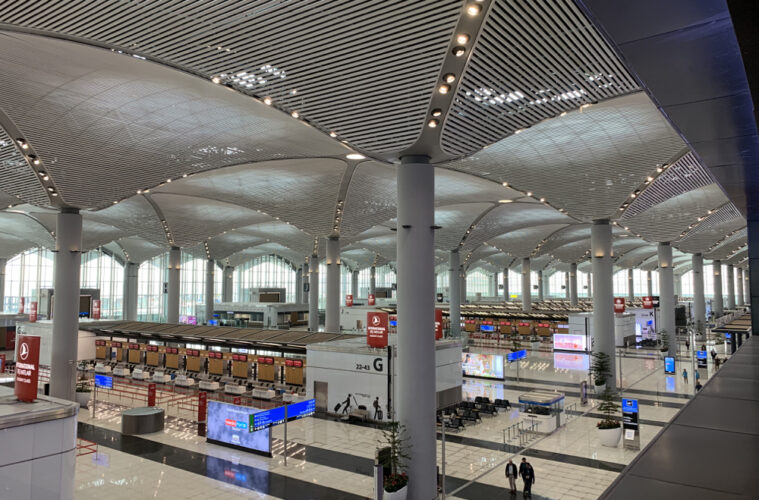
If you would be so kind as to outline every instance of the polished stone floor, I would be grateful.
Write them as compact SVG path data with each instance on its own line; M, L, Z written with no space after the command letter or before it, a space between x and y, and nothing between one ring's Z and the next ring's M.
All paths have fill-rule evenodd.
M268 458L204 442L187 420L170 415L164 432L139 437L121 436L119 415L124 401L99 402L96 419L87 410L80 413L80 437L99 443L98 455L84 455L77 459L77 499L205 498L315 498L336 499L370 498L372 494L372 459L380 437L378 429L319 418L307 418L288 424L288 462L283 461L283 426L274 427L274 458ZM519 366L519 381L515 364L507 368L504 381L465 379L464 397L486 396L517 401L520 394L537 388L565 393L569 416L568 424L549 436L536 436L521 443L518 439L504 440L504 431L517 420L518 412L504 411L460 432L446 435L446 498L508 498L503 472L504 464L511 457L517 463L524 455L537 471L532 498L596 498L636 455L637 451L600 446L595 427L598 417L592 397L587 407L579 404L579 383L588 376L580 360L534 351ZM645 446L685 403L694 391L690 355L684 349L678 364L678 374L685 366L691 374L689 385L679 376L665 376L658 353L629 351L622 355L622 389L624 397L639 399L641 446ZM712 364L700 371L703 382L712 374ZM442 441L438 440L438 462L441 466Z

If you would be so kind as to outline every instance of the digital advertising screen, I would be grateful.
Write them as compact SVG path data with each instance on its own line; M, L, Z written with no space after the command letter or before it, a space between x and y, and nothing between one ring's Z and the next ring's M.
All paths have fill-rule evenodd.
M207 416L207 439L214 441L240 447L270 456L271 450L270 429L265 429L253 432L248 431L252 415L262 411L254 408L233 405L216 401L208 401Z
M665 373L670 374L675 374L675 358L673 357L665 357L664 367L665 369Z
M493 332L495 331L495 327L492 325L480 325L480 331L485 332Z
M462 353L462 368L464 376L478 377L498 379L503 379L503 355L498 355L471 353Z
M569 334L553 334L553 344L554 350L576 351L580 351L584 352L587 351L587 338L585 335Z
M554 368L561 369L583 371L589 371L589 360L590 356L588 354L555 352L554 355Z
M698 367L701 368L706 368L708 363L708 356L707 351L703 351L699 350L698 352L697 350L697 359Z

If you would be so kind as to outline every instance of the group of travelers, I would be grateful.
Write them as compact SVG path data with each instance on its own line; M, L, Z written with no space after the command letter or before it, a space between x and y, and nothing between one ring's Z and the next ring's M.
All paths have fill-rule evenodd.
M505 474L509 482L510 492L513 496L517 493L516 484L517 476L521 476L524 484L523 491L524 497L531 496L531 488L535 481L535 473L531 464L527 462L526 458L522 458L522 460L518 470L516 464L509 458L505 471Z

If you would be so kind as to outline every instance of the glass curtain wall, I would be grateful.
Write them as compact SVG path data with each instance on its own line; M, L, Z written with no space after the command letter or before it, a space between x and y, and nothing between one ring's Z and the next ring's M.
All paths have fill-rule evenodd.
M296 272L295 266L288 260L276 255L265 255L253 259L235 267L233 275L233 302L249 302L251 298L250 288L270 287L286 289L286 302L295 302Z
M36 248L28 250L9 259L6 264L6 269L4 297L4 312L9 313L18 312L21 296L25 299L25 310L28 310L28 304L33 301L38 301L40 288L52 288L54 277L53 271L54 255L49 249Z
M351 293L351 272L345 264L340 265L341 273L339 299L341 305L345 305L345 295ZM323 310L326 306L326 289L327 285L326 281L327 273L327 265L322 261L319 266L319 308ZM376 286L381 287L379 280L379 276L377 273L377 281ZM357 298L355 294L353 298Z
M492 291L490 288L490 282L492 274L480 268L476 268L468 272L466 277L467 283L466 289L467 297L475 298L478 292L483 297L488 297L492 296Z
M375 276L375 284L377 288L382 288L384 287L391 288L393 283L396 283L396 273L387 265L376 267ZM370 286L370 280L371 270L368 266L367 268L360 270L358 281L359 292L361 297L367 297Z
M138 274L138 294L137 315L139 321L166 322L166 308L167 294L165 291L168 284L168 252L142 263L139 267Z
M121 319L123 312L124 268L123 264L101 249L90 251L82 254L81 275L81 288L94 288L100 290L101 314L101 319Z
M182 252L180 283L180 305L179 316L199 316L196 306L205 307L205 291L206 265L207 259L196 258L188 253ZM223 279L221 267L216 266L214 273L214 302L221 302L222 296L222 285Z

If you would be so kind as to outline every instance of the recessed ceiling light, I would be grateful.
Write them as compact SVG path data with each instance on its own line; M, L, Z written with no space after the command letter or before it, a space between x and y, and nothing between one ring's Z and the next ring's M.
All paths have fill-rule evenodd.
M508 187L509 185L509 183L508 182L503 182L502 184L504 187Z
M541 202L545 202L545 198L540 198L539 202L540 201Z
M183 174L182 178L183 177L184 178L188 177L188 174Z
M273 104L272 103L272 100L270 96L269 98L268 96L263 99L264 104L269 105Z
M447 83L452 83L456 80L456 76L452 73L447 73L449 74L444 75L443 80Z
M362 160L366 158L364 155L357 153L351 153L346 155L346 158L352 160Z
M567 115L567 112L565 111L559 114L561 115L558 116L562 117Z
M450 85L446 84L441 84L438 89L439 93L443 94L447 94L450 90L451 89Z
M292 111L291 114L292 117L295 118L299 118L300 115L299 114L297 111Z
M514 201L510 199L502 199L504 200L499 200L499 203L511 203Z
M440 121L436 119L432 119L428 121L428 127L432 128L436 128L438 126L439 122Z
M529 191L525 194L528 196L532 196L534 194L530 191Z
M211 79L211 81L215 84L219 84L221 82L221 78L218 76L213 76Z
M468 15L472 16L473 17L477 15L481 12L481 6L476 4L472 4L468 6L466 10Z
M337 137L337 133L336 133L333 131L332 131L329 133L330 137L335 138Z
M440 109L435 109L431 112L432 116L437 117L441 116L442 112L442 110Z
M172 181L171 177L170 179L169 177L166 181L167 183L171 183Z
M453 48L452 52L454 56L459 57L463 56L466 52L466 48L461 46L457 46Z
M457 43L462 44L462 45L467 43L469 40L469 35L467 34L462 34L464 33L456 35L456 39Z

